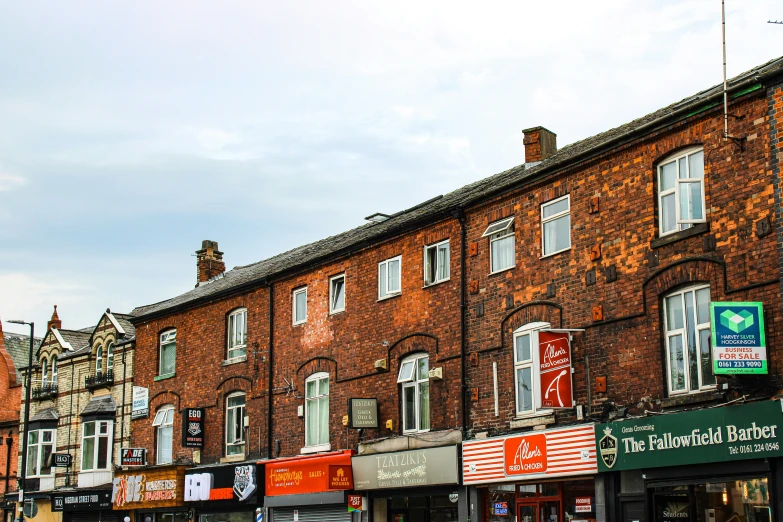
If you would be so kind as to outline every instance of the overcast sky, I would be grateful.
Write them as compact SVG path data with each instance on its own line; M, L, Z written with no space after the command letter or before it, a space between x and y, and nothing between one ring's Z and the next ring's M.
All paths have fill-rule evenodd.
M249 263L358 225L374 211L391 213L524 162L521 129L542 124L556 133L559 147L621 124L721 82L721 0L493 2L419 1L246 1L24 2L0 0L0 316L5 331L28 331L4 321L16 318L36 321L39 336L56 303L65 329L94 325L106 308L121 312L177 295L195 286L195 251L204 239L217 240L229 267ZM766 23L783 17L780 1L727 0L728 69L731 76L783 54L783 26Z

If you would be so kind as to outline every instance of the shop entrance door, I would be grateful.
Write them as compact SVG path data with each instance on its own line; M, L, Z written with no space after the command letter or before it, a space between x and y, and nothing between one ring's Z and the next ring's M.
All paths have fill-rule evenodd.
M517 522L538 522L538 503L534 504L522 504L518 505L518 515Z
M560 508L560 501L545 501L539 503L539 522L562 522L559 520Z
M654 522L696 522L692 517L691 508L691 501L689 493L687 490L683 491L670 491L663 493L657 492L653 494L653 506Z

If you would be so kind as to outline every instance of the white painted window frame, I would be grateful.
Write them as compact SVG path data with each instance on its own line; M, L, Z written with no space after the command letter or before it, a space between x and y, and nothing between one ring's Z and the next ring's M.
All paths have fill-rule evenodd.
M656 169L658 194L658 219L659 237L663 237L689 228L695 224L707 222L705 180L706 174L701 178L689 178L690 164L688 157L702 151L702 163L703 161L703 146L696 146L681 151L660 161ZM680 208L680 183L701 184L701 202L703 219L693 220L682 219ZM675 201L675 220L676 226L670 231L663 231L664 215L663 197L674 193ZM674 187L661 192L663 167L674 162L676 169ZM681 158L686 158L685 164L689 175L681 180L679 162ZM704 162L702 164L702 172L704 172Z
M95 374L99 375L103 374L103 345L99 345L96 351Z
M39 473L30 475L27 474L27 470L24 471L27 478L48 477L54 476L55 472L55 467L52 462L49 474L41 474L40 471L42 469L43 459L43 453L42 448L45 446L52 446L52 450L51 453L56 453L57 449L57 429L40 429L38 430L32 430L28 432L28 455L32 446L37 446L37 451L36 456L37 460L35 464ZM29 439L32 433L37 432L38 436L38 442L35 444L30 444ZM45 433L51 434L51 441L46 443L43 442L44 434ZM27 466L30 467L30 461L28 458Z
M160 334L159 352L158 373L159 376L166 375L170 375L176 373L176 345L177 329L168 329ZM168 346L172 344L174 345L174 367L172 372L164 373L162 368L163 360L163 352L164 346Z
M81 458L80 469L82 472L95 471L105 471L113 469L113 422L110 420L103 420L97 419L82 423ZM89 438L94 439L93 452L93 459L94 467L87 469L84 467L85 457L84 451L85 445L85 441ZM108 438L107 446L106 463L106 467L102 468L98 467L99 453L99 439L102 435ZM89 424L95 424L95 431L94 435L86 436L86 426ZM100 430L104 425L106 428L106 433L101 435Z
M426 382L429 384L429 375L422 376L417 374L418 378L414 378L418 371L418 365L420 360L427 359L429 369L429 355L426 353L416 353L406 357L400 361L400 369L398 375L397 383L401 385L400 393L402 420L402 429L404 434L413 433L422 433L429 432L431 428L431 422L428 422L429 427L422 429L422 420L420 390L420 385ZM405 401L405 389L414 388L414 410L415 426L406 428L405 424L407 416L407 411ZM407 365L410 365L411 370L405 373L403 373ZM432 404L430 395L429 403L430 405L430 414Z
M450 240L446 239L424 247L424 286L432 286L450 280L450 256L451 252L450 245ZM445 263L445 276L440 278L441 269L439 251L445 245L447 253ZM428 277L431 267L431 261L428 253L435 251L435 276L433 280L429 282Z
M327 415L327 442L320 442L316 444L308 444L307 437L307 422L308 416L312 414L310 404L315 401L319 401L326 397L326 405L328 413L331 407L329 398L331 391L331 386L330 377L328 372L317 372L307 377L305 381L305 444L300 453L313 453L325 451L329 451L331 447L330 441L331 437L329 422L329 413ZM307 396L307 382L318 381L317 386L317 394L313 396ZM329 391L325 394L321 393L320 381L325 380L329 383ZM320 414L320 409L316 414ZM320 421L319 416L316 420ZM319 402L319 408L321 407Z
M541 227L541 246L542 258L554 255L571 249L571 227L570 212L571 208L570 203L570 194L548 201L540 205ZM569 219L569 223L568 246L551 252L545 252L545 225L550 222L551 222L567 216ZM568 208L545 218L544 215L544 209L549 206L553 205L564 200L568 201Z
M114 361L114 350L115 346L113 342L109 342L107 346L106 361L106 368L107 374L109 371L113 371Z
M532 417L551 414L552 409L542 409L537 407L537 398L541 396L540 383L540 365L538 352L539 340L538 332L550 328L550 323L544 322L533 322L522 326L514 331L512 343L513 341L512 361L514 369L514 392L515 414L517 418ZM532 408L529 410L520 410L519 391L520 384L517 370L521 369L531 367L531 378L533 386L532 393ZM531 358L518 362L517 351L517 339L524 336L530 336L530 342Z
M378 300L387 299L401 294L402 288L402 254L385 260L378 263ZM398 261L399 273L398 277L399 283L399 288L395 289L389 288L389 265L395 261ZM386 274L385 278L381 277L381 266L385 267Z
M515 217L512 216L490 223L481 237L489 237L489 246L490 274L499 273L516 267L516 249L515 226ZM493 264L492 247L495 242L507 239L511 236L512 249L514 254L513 261L511 265L493 270Z
M244 423L244 418L246 414L247 396L246 392L233 392L226 397L225 408L225 417L226 421L224 442L225 442L224 452L226 456L242 455L246 453L246 446ZM236 398L242 396L245 402L241 405L229 406L230 399ZM242 437L238 440L233 438L232 434L236 432L237 423ZM229 453L230 447L241 447L242 451L235 453ZM234 425L229 425L230 412L233 412Z
M156 428L156 464L170 464L173 460L173 455L174 437L173 428L175 411L174 406L170 404L167 404L160 407L157 412L151 425ZM171 429L172 434L171 439L171 447L170 451L172 459L171 461L161 461L161 443L162 439L160 431L164 429Z
M329 278L329 315L333 314L340 313L345 311L346 301L347 296L346 293L346 276L345 272L340 274L336 275ZM343 306L339 308L334 307L334 301L335 297L334 293L335 287L335 283L342 278L343 286Z
M248 314L246 308L239 308L230 312L227 318L227 345L226 360L230 361L238 359L246 356L247 344L247 318ZM241 318L242 325L241 332L241 338L237 337L237 318Z
M306 286L293 290L292 295L292 317L293 325L297 325L306 323L307 321L308 309L307 311L308 305L307 292L308 288ZM297 297L303 294L304 296L304 317L300 319L297 315L296 305Z

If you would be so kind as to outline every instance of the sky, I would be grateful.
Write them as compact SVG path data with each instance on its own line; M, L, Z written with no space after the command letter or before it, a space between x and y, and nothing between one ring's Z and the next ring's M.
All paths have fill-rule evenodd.
M721 8L720 0L533 1L295 1L139 1L0 2L0 317L6 332L28 333L28 327L6 323L10 318L36 322L36 335L42 335L55 303L64 328L76 329L96 324L106 307L120 313L181 294L196 285L195 252L205 238L218 241L228 267L247 264L362 224L374 212L392 213L525 162L521 129L542 125L555 132L561 147L634 119L722 81ZM728 73L730 77L783 54L783 26L766 23L783 19L783 5L777 0L727 0Z

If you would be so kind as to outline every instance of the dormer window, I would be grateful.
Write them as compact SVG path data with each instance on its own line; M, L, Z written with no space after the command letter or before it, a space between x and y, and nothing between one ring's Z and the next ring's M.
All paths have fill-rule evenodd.
M96 353L96 358L95 371L96 375L102 374L103 370L103 347L99 346Z
M107 348L106 365L107 372L113 372L114 356L114 344L110 342Z
M42 369L42 376L41 380L44 385L47 383L48 363L48 361L45 357L42 361L41 365Z

